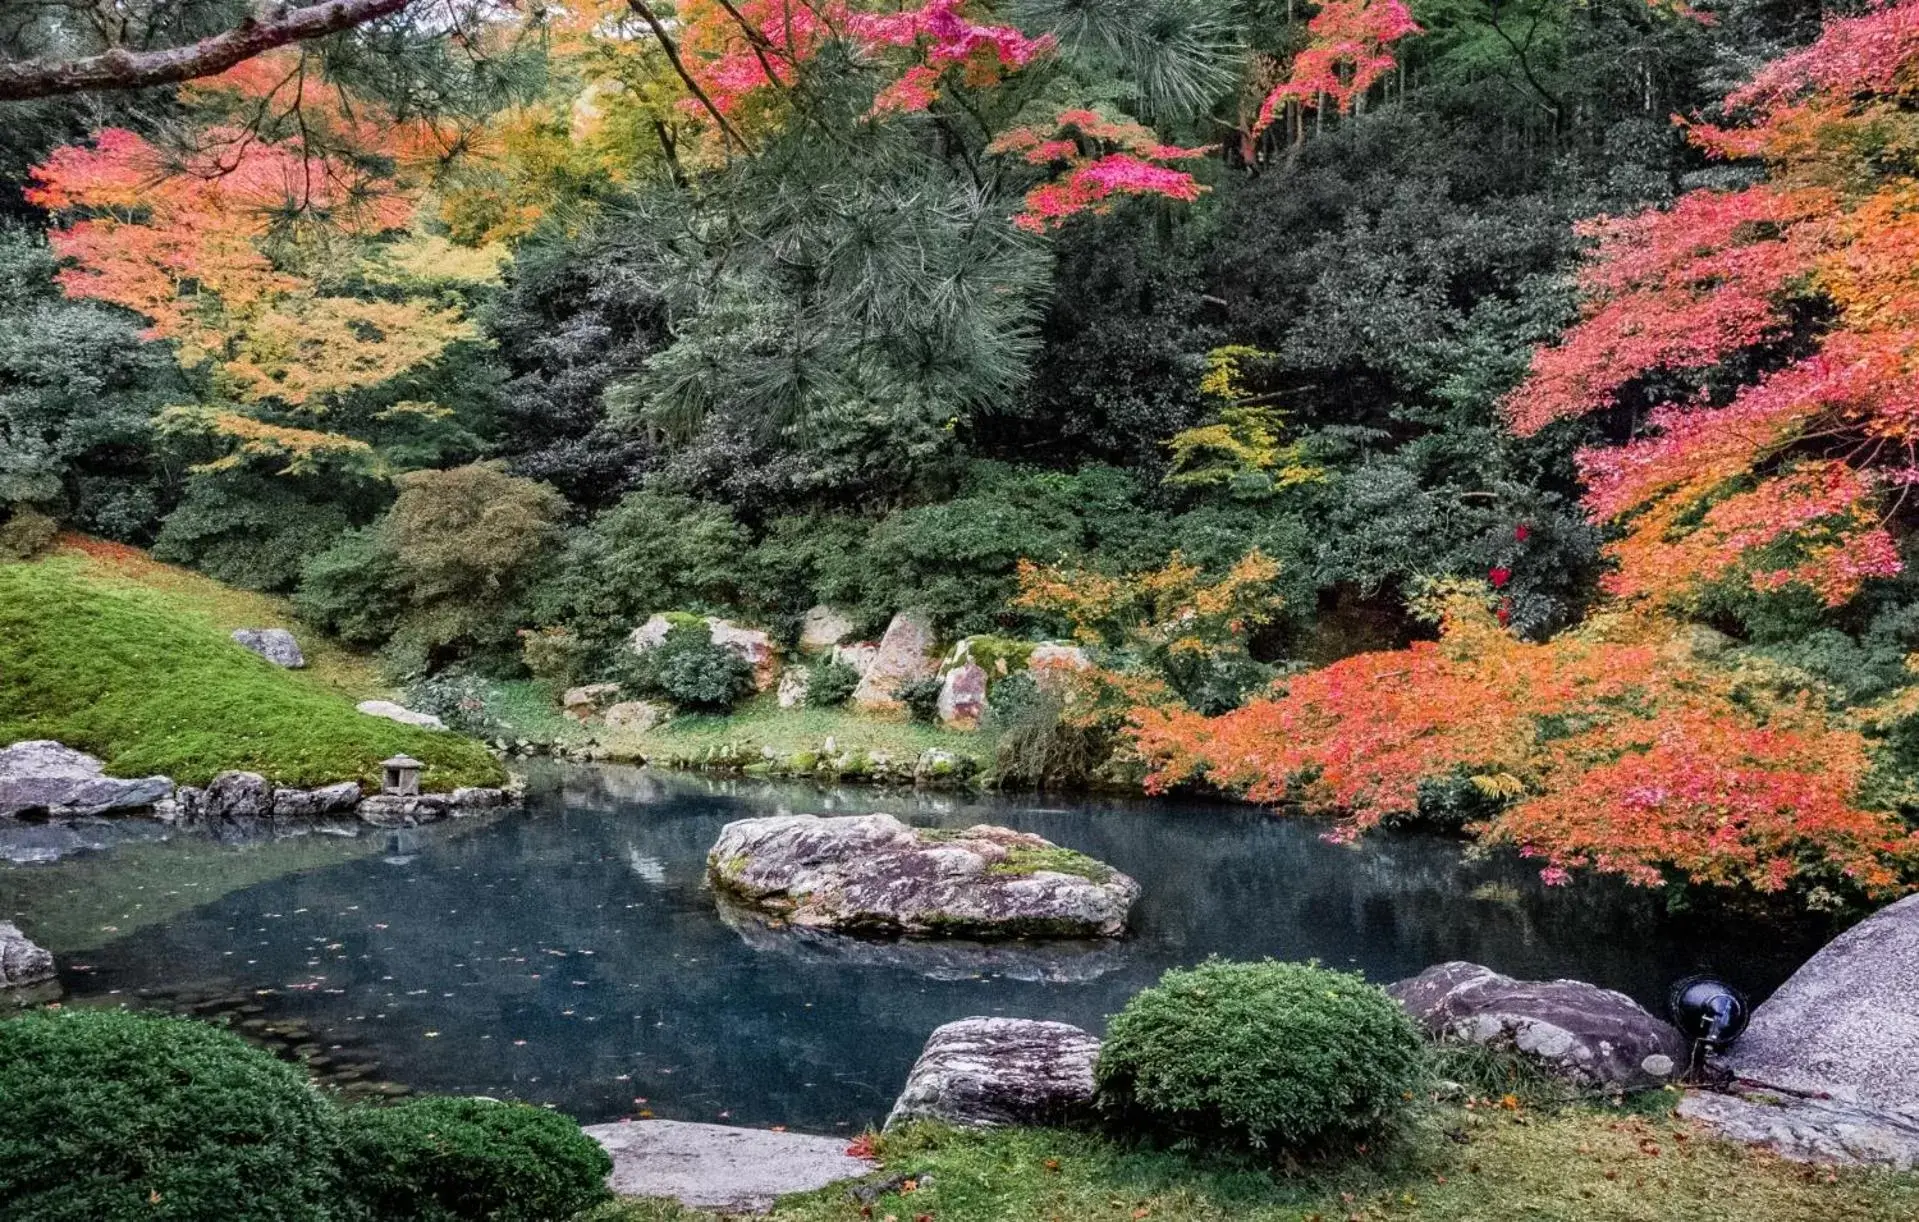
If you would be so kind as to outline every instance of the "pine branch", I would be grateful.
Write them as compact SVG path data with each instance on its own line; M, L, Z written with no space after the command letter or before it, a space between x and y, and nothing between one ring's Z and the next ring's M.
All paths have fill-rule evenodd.
M0 61L0 101L24 100L79 92L130 90L212 76L275 48L344 31L403 10L413 0L328 0L324 3L282 10L266 19L249 18L230 30L178 47L138 52L119 47L97 55L69 60Z

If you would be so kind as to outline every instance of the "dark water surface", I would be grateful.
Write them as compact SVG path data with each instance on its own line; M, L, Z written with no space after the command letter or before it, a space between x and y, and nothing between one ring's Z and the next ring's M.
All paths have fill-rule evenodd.
M1525 862L1467 859L1458 843L1423 835L1379 834L1351 849L1321 842L1322 824L1227 806L1179 802L946 797L702 779L623 768L549 768L535 774L528 812L326 845L320 837L248 847L127 845L58 864L0 868L0 909L39 937L34 909L66 915L51 937L69 993L209 1010L211 998L247 995L251 1029L293 1022L309 1050L372 1061L371 1075L424 1091L510 1096L555 1105L587 1122L634 1114L835 1132L882 1119L928 1031L972 1013L1055 1018L1102 1030L1105 1017L1164 970L1207 957L1316 959L1388 982L1445 959L1468 958L1521 977L1574 976L1619 989L1658 1009L1673 978L1709 966L1760 995L1777 986L1829 931L1665 912L1662 897L1599 881L1546 889ZM727 820L782 811L862 813L874 809L945 827L989 821L1034 831L1115 865L1143 883L1134 936L1114 944L1060 946L868 943L763 926L722 913L703 884L704 853Z

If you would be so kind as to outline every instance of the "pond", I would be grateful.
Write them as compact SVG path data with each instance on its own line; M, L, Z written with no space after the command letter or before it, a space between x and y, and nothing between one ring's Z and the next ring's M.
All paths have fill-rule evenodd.
M1377 834L1352 848L1323 842L1324 824L1219 803L929 795L713 779L628 768L546 767L533 772L527 811L413 831L223 847L185 835L0 870L0 909L59 955L69 998L113 998L229 1019L250 1034L300 1048L324 1075L364 1093L410 1090L514 1097L554 1105L587 1123L638 1114L834 1133L882 1120L929 1031L944 1021L975 1014L1057 1018L1101 1031L1105 1018L1167 968L1213 956L1318 960L1387 982L1446 959L1472 959L1516 976L1574 976L1618 989L1659 1010L1672 979L1706 967L1763 996L1818 946L1831 929L1716 914L1668 913L1662 896L1595 879L1547 889L1532 866L1507 856L1474 860L1457 841L1414 833ZM703 883L704 854L725 821L774 812L863 813L874 809L949 828L988 820L1036 832L1128 871L1144 886L1132 937L1110 944L1046 946L867 942L765 926L721 910Z

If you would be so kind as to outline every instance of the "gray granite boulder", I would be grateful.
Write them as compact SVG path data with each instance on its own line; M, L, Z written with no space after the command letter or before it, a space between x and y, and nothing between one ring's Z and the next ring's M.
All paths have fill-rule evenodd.
M305 668L306 662L297 642L291 632L280 628L252 629L235 629L231 635L233 640L244 648L283 668L296 669Z
M52 740L29 740L0 749L0 816L42 809L53 815L80 815L146 808L172 795L172 780L162 776L129 779L104 776L104 764L98 759Z
M982 825L956 832L914 829L888 814L826 818L810 815L782 815L728 823L708 855L708 875L715 887L740 902L780 916L792 924L851 932L910 935L1108 937L1121 935L1140 888L1134 880L1094 860L1064 850L1035 835Z
M363 714L391 720L399 723L432 730L445 730L446 726L440 718L435 715L413 711L393 702L380 700L369 700L357 703L356 709Z
M274 788L261 774L241 771L229 771L217 774L199 795L196 814L200 821L215 822L267 818L274 813Z
M1068 1125L1090 1119L1094 1095L1094 1070L1102 1042L1078 1027L1058 1022L992 1017L972 1017L941 1025L929 1038L887 1120L886 1127L917 1119L933 1120L960 1127L1035 1126Z
M274 788L272 799L272 813L275 819L317 818L352 811L362 799L360 784L349 781L307 790L283 787Z
M1833 1161L1862 1161L1909 1168L1919 1165L1919 895L1885 907L1824 947L1753 1013L1749 1026L1721 1063L1735 1076L1735 1101L1693 1095L1682 1108L1737 1138L1761 1141L1790 1156Z
M10 922L0 922L0 989L12 989L41 984L55 977L54 959L50 953L28 939L16 925Z
M904 683L933 675L937 668L937 658L933 656L936 640L929 618L919 612L901 612L893 617L871 660L863 670L861 681L850 698L854 706L870 710L890 710L902 707L894 691Z
M1688 1049L1681 1033L1625 995L1576 980L1520 981L1475 964L1456 961L1440 964L1387 989L1434 1038L1477 1044L1520 1053L1550 1072L1583 1088L1633 1090L1665 1085L1685 1069Z

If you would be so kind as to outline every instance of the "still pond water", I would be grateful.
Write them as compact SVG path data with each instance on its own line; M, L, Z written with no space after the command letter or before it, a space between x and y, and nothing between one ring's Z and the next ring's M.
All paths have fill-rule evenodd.
M552 1104L589 1123L635 1114L838 1132L882 1119L929 1031L944 1021L976 1013L1060 1019L1093 1028L1166 969L1208 957L1315 959L1387 982L1447 959L1470 959L1521 977L1575 976L1621 990L1658 1009L1672 979L1711 967L1762 995L1816 948L1826 929L1756 925L1734 916L1668 915L1659 897L1601 881L1547 889L1525 862L1467 859L1458 843L1419 834L1378 834L1353 849L1322 842L1323 824L1207 803L932 796L704 779L629 768L545 768L534 773L527 811L418 831L225 847L178 837L28 866L0 866L0 916L10 915L59 955L67 993L218 1015L302 1048L347 1077L395 1082L419 1091L496 1095ZM862 813L875 809L949 828L987 820L1032 831L1116 865L1143 883L1133 936L1115 944L1062 946L874 943L764 926L721 911L703 883L704 853L727 820L777 812Z

